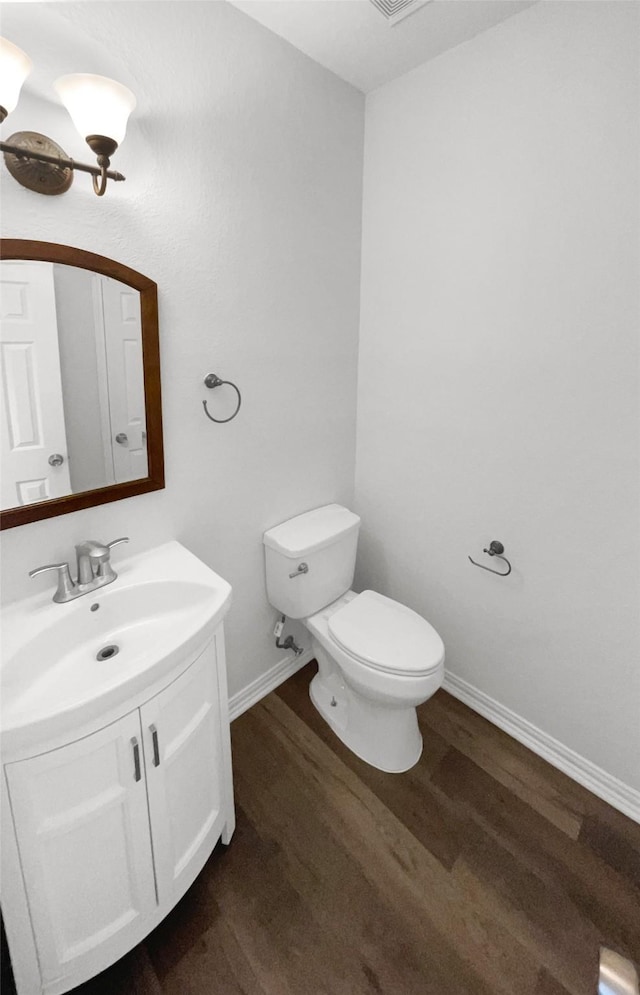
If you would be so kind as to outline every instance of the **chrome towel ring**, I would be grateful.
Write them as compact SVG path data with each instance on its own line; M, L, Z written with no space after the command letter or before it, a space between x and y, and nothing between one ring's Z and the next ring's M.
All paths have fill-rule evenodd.
M504 552L504 546L499 540L493 540L490 544L489 548L484 548L482 551L490 556L496 556L507 564L508 569L504 572L495 570L479 563L478 563L469 556L471 563L480 568L493 573L499 576L506 577L511 573L512 568L510 562L502 555Z
M207 400L202 401L205 413L210 420L217 423L225 423L231 421L239 412L241 404L241 395L237 386L232 382L223 380L212 372L205 377L204 382L205 386L209 388L215 388L224 385L229 385L236 391L237 397L237 405L235 411L227 418L218 419L212 416L207 409Z

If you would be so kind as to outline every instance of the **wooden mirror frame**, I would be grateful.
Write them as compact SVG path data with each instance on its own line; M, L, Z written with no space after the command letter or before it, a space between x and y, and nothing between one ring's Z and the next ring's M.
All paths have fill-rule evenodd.
M157 293L157 284L133 269L106 257L70 246L40 241L17 239L0 239L0 259L38 261L74 266L110 277L139 291L140 295L148 464L148 477L67 495L49 500L0 511L0 529L7 529L33 522L50 518L164 488L165 484L164 473Z

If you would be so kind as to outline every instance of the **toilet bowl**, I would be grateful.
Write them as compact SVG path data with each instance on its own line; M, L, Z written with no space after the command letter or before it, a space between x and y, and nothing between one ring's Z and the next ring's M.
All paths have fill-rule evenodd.
M312 645L319 669L310 686L310 697L316 708L343 742L358 756L378 769L388 772L404 772L416 764L422 754L422 739L418 725L416 707L431 697L442 684L444 676L444 647L438 634L424 619L400 604L369 590L360 594L350 591L331 605L303 621L312 636Z
M264 533L267 588L270 603L285 615L301 620L310 633L318 670L310 685L310 699L336 734L356 755L378 769L388 772L405 772L419 760L423 747L415 708L434 694L444 679L444 644L431 624L408 607L370 590L357 594L352 589L360 517L340 505L330 505L302 514Z

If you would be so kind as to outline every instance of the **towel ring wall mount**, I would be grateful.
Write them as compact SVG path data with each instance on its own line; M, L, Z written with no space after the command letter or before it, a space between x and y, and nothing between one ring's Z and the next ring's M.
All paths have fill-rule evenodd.
M216 423L225 423L231 421L239 412L241 404L241 394L238 388L233 382L220 379L215 373L210 373L204 379L204 385L208 388L212 389L224 385L228 385L236 391L237 397L237 405L234 412L227 418L215 418L209 413L206 400L202 401L203 406L206 416L212 421Z
M512 569L511 565L507 558L503 555L505 547L499 540L492 540L488 548L484 548L482 551L492 557L496 556L507 564L508 569L505 572L496 570L482 564L478 563L469 556L468 558L473 565L493 573L499 576L506 577L511 573Z

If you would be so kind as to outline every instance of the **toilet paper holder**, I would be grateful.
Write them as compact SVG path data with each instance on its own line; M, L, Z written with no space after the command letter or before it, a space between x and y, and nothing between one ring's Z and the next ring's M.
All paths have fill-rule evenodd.
M512 569L511 565L507 558L503 555L505 546L500 541L496 540L492 540L488 548L484 548L482 551L492 557L496 556L507 564L508 569L504 572L496 570L482 564L478 563L469 556L468 558L473 565L493 573L499 576L506 577L511 573Z

